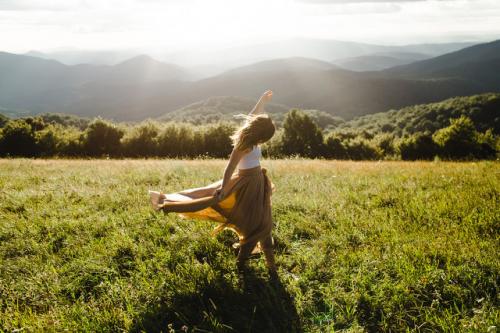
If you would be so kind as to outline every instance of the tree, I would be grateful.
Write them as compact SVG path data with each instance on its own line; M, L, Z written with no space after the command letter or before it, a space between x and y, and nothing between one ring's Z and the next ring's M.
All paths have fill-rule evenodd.
M341 138L335 135L331 135L327 137L325 145L325 157L327 158L340 159L346 159L347 157L347 152L346 148L341 139Z
M382 156L387 157L395 154L394 139L394 135L385 133L383 134L376 135L373 141L380 151Z
M10 156L18 156L33 157L38 155L39 153L37 142L33 128L30 123L23 119L9 120L1 130L0 139L0 154L3 156L9 155Z
M348 158L354 160L372 160L380 158L381 152L377 148L373 146L363 138L357 138L357 139L349 141L346 147L346 153Z
M399 144L397 149L400 155L403 160L430 160L434 158L438 154L439 150L439 146L434 142L432 136L429 134L418 133L408 138L403 139Z
M318 126L314 123L310 117L301 111L295 109L288 112L283 125L284 129L283 138L283 152L287 155L291 155L295 154L306 157L317 157L322 155L324 145L323 144L323 135Z
M153 156L157 154L158 138L159 128L155 123L151 122L145 122L135 127L123 138L122 143L122 149L123 153L127 156L137 157L144 156Z
M2 128L9 120L10 119L2 114L0 114L0 128Z
M436 143L440 146L442 154L447 157L456 158L479 157L481 149L481 145L478 140L478 134L473 123L470 118L462 115L460 118L454 119L450 119L450 126L441 129L434 133L433 138Z
M57 150L60 139L58 135L57 131L53 125L50 125L41 131L36 132L35 136L37 144L39 149L40 155L46 157L53 156L57 154Z
M98 118L91 122L85 132L83 145L86 153L92 156L114 155L118 154L120 147L120 140L124 134L124 131L113 124L100 118Z
M210 156L220 158L225 158L231 153L232 149L232 143L231 136L235 130L233 126L229 124L221 123L220 124L208 127L204 134L204 142L205 152Z
M191 127L184 125L177 125L172 123L165 127L158 137L158 151L161 156L174 157L194 157L202 153L204 149L204 139L200 132L194 133Z

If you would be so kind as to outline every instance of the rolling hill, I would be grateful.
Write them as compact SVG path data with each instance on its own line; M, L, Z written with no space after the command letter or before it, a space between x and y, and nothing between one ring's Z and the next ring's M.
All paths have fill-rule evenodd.
M419 53L397 52L387 52L383 53L376 53L362 56L339 59L333 61L333 63L344 69L355 71L376 71L398 66L409 64L418 61L430 58L431 56Z
M9 109L26 109L34 113L49 112L69 113L90 117L99 115L116 120L141 120L149 117L155 118L174 111L182 112L183 107L216 96L238 96L255 100L266 88L275 90L275 103L303 109L316 109L347 119L363 115L416 104L434 102L447 98L500 90L500 83L495 73L500 71L500 52L496 53L500 41L474 46L435 58L378 72L355 72L341 69L330 63L318 60L298 57L268 60L233 69L215 76L196 81L188 81L189 75L187 71L177 66L160 62L146 56L137 57L114 66L100 66L88 65L66 66L59 62L5 53L0 53L0 106Z
M197 49L174 52L167 52L163 54L154 54L155 58L171 63L175 63L187 67L210 64L215 65L221 65L228 69L246 65L267 60L298 57L309 58L330 62L337 59L367 55L377 53L409 52L426 54L432 57L455 51L474 44L471 43L416 44L412 45L390 46L327 39L293 38L292 39L249 45L230 47L223 49Z
M234 115L240 113L247 114L255 105L255 99L233 96L216 96L191 104L179 109L167 113L159 117L158 120L163 121L187 122L197 125L221 121L240 121ZM330 126L334 126L344 122L341 118L335 117L325 112L317 110L303 110L323 128ZM286 114L292 108L279 104L271 103L265 106L266 113L270 114L275 124L281 126Z
M485 87L491 89L497 89L500 85L500 54L500 40L492 42L473 46L455 52L403 66L395 67L387 70L383 73L393 77L416 79L425 78L448 78L453 77L472 81Z
M381 133L385 132L394 134L397 136L419 132L428 132L432 133L441 128L447 127L450 123L450 118L458 118L463 115L471 119L476 126L477 130L482 132L491 128L495 134L500 134L500 93L488 93L478 95L463 97L456 97L435 103L416 105L403 108L399 110L395 110L362 116L341 124L337 129L342 130L351 129L361 131L365 130L374 133Z

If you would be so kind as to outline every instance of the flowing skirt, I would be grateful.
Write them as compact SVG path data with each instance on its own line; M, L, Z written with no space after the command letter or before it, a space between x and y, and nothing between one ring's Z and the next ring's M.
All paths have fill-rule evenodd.
M223 198L219 201L214 193L222 187L222 179L205 187L190 189L165 195L165 199L160 202L160 208L166 212L177 212L182 217L216 221L220 223L213 233L229 228L238 234L240 245L254 245L260 242L261 246L268 246L272 229L271 196L274 186L267 175L267 169L259 167L239 170L232 175Z

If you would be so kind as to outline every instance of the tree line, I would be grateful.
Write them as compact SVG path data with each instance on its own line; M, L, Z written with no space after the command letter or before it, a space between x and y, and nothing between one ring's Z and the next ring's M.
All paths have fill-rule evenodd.
M51 114L40 117L29 117L17 119L3 119L0 123L0 157L111 157L115 158L130 157L136 158L149 157L184 158L226 158L232 150L230 137L238 125L230 122L222 122L201 126L185 123L146 121L136 124L118 124L99 118L88 120L71 116ZM500 151L500 143L498 135L491 129L479 131L472 120L465 115L455 118L450 118L448 126L433 131L417 132L401 137L389 132L374 133L366 130L347 129L328 131L322 130L310 116L300 110L294 109L286 114L282 125L273 138L262 148L265 156L279 158L293 156L313 158L362 160L394 159L413 160L441 158L446 159L495 159Z

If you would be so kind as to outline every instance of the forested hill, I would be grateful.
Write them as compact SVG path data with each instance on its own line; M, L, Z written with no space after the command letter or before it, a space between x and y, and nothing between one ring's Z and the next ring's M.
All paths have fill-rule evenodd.
M169 112L158 118L159 121L172 121L189 123L197 125L202 125L222 121L240 121L233 116L240 113L247 114L253 108L256 103L254 99L234 96L215 96L189 105L175 111ZM330 126L335 126L345 121L342 118L333 116L323 111L315 110L303 110L322 128L326 128ZM265 106L266 113L270 114L274 122L279 126L282 124L287 112L292 108L281 104L271 103Z
M450 124L450 119L454 119L463 116L470 118L475 125L478 131L483 132L488 129L492 129L496 135L500 134L500 93L488 93L474 96L452 98L436 103L417 105L403 108L399 110L393 110L360 117L342 124L337 128L342 130L349 129L360 131L366 131L374 134L381 133L390 133L400 137L421 132L433 133L439 129L446 127Z

